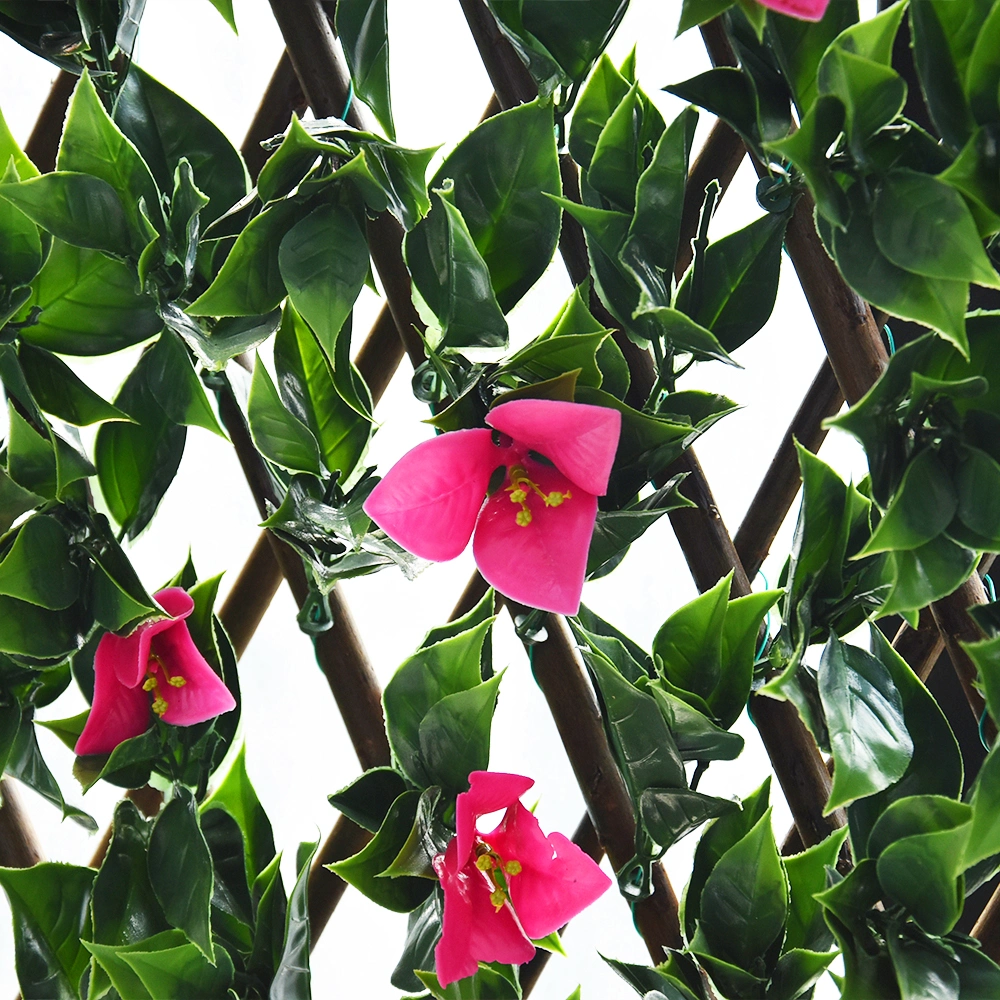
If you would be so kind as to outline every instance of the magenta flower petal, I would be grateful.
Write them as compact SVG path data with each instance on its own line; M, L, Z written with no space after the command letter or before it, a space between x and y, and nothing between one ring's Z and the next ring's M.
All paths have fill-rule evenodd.
M565 476L580 488L596 496L606 493L620 434L621 415L617 410L606 407L542 399L520 399L496 406L485 418L490 425L510 436L518 443L540 453L552 461Z
M396 542L419 557L437 561L449 560L461 554L471 537L493 470L505 462L506 451L492 444L492 433L486 429L471 429L446 433L418 445L401 458L376 486L363 505L365 512Z
M490 497L480 515L473 543L474 557L483 577L500 592L516 602L560 614L575 615L579 609L589 548L597 511L597 497L575 486L556 469L526 459L526 473L544 494L569 492L569 497L556 506L548 506L535 491L528 491L526 501L531 517L530 524L518 524L519 505L511 502L511 493L506 489L499 490Z
M146 674L150 651L150 645L154 636L174 626L176 620L188 617L194 608L194 602L183 588L174 587L161 590L155 595L155 599L170 617L140 624L129 636L121 637L110 633L101 640L102 645L106 640L114 650L113 654L109 654L120 683L133 688L142 681Z
M519 775L500 772L474 771L469 774L470 791L459 794L456 799L456 838L457 862L460 867L468 860L476 834L476 823L480 816L506 808L517 802L524 793L534 785L533 779Z
M483 874L470 862L462 867L457 865L458 846L456 838L451 841L445 855L435 858L435 869L441 881L444 894L443 933L435 949L435 971L442 986L475 974L480 961L522 964L533 958L535 948L522 932L509 906L505 905L497 911L490 899L490 886Z
M168 704L161 717L169 724L183 726L194 725L234 709L237 705L231 693L195 646L186 623L177 621L172 628L157 635L153 643L153 652L158 659L155 670L157 679L157 694Z
M775 11L797 19L811 21L818 21L823 18L830 0L758 0L762 5Z
M150 726L150 698L140 685L128 686L120 682L116 669L120 638L109 633L100 639L94 660L95 685L92 707L86 723L75 747L75 753L79 755L111 753L121 742L142 734Z
M595 862L578 847L561 834L554 833L546 837L532 813L517 801L508 810L500 826L483 837L506 862L515 859L521 864L521 872L509 878L512 905L527 936L536 940L546 937L594 902L610 887L611 881Z

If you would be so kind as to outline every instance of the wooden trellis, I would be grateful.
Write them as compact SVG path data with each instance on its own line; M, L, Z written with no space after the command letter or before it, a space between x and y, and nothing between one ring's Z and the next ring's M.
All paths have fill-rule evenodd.
M880 334L882 320L847 286L816 235L811 198L801 197L788 225L785 244L828 355L805 395L734 538L726 529L695 453L690 449L655 478L688 473L682 490L697 506L668 513L696 585L703 592L733 570L732 596L745 596L798 492L799 474L793 439L816 452L826 435L822 423L846 402L856 403L878 378L889 360ZM634 852L635 826L629 799L605 738L596 700L564 621L550 614L546 623L548 638L534 647L532 665L588 807L573 839L596 860L606 853L617 870ZM284 130L292 115L309 107L318 118L339 115L347 103L350 79L336 48L328 6L319 0L269 0L286 48L268 85L241 149L253 179L267 158L260 141ZM796 825L785 842L785 854L819 842L846 820L841 812L823 816L831 785L828 766L792 704L753 696L752 709L757 727ZM315 639L315 651L363 769L390 763L378 684L343 596L336 588L329 597L334 626ZM417 330L423 327L411 301L409 276L402 259L402 228L385 212L367 224L369 246L387 301L354 359L377 403L406 353L415 366L424 360ZM988 601L980 575L974 574L966 584L922 614L918 630L902 625L893 645L921 678L925 680L945 649L974 715L954 709L948 717L955 730L968 730L984 706L972 683L976 671L958 642L980 636L966 609ZM301 608L309 592L299 556L267 531L258 539L219 614L238 656L243 653L283 577ZM459 0L495 92L483 117L534 99L536 86L482 0ZM682 226L679 273L687 268L704 188L714 178L724 193L746 153L742 140L720 120L691 167ZM341 816L317 854L309 879L309 909L314 947L347 885L323 866L359 851L371 834ZM682 947L677 898L660 863L654 866L654 894L635 906L635 920L654 962L662 960L664 948ZM220 396L220 412L261 516L280 501L233 396ZM4 781L0 825L0 864L24 868L43 858L10 781ZM74 77L59 73L25 149L40 170L51 170ZM634 398L645 399L653 380L652 358L627 339L592 290L589 308L613 334L628 361ZM973 932L993 960L1000 960L1000 890L987 901L980 894L967 900L965 917L978 916ZM559 247L571 280L577 286L590 275L586 246L580 224L565 214ZM714 65L737 65L719 22L709 22L701 31ZM565 196L580 200L576 163L563 153L560 165ZM452 617L468 611L486 589L477 573L458 600ZM549 954L543 951L521 972L525 995L533 988ZM129 793L146 812L159 809L158 793L148 789ZM351 126L366 127L356 102L347 113ZM99 864L109 839L106 833L92 863Z

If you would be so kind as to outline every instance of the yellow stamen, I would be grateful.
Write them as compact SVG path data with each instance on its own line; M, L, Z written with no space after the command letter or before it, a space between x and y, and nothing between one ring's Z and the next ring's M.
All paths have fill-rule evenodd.
M491 855L487 854L483 854L476 858L476 866L480 871L489 872L495 867L495 863Z
M490 895L491 903L495 906L495 910L498 912L502 909L507 899L507 895L503 890L498 888Z
M504 489L510 494L511 502L520 506L521 510L516 515L516 522L519 526L526 527L532 522L532 516L527 504L528 490L536 493L542 500L546 507L558 507L566 500L571 499L570 491L563 492L553 491L546 494L537 484L529 478L523 466L516 465L509 468L509 477L511 485Z
M507 862L504 867L504 870L506 874L513 876L519 875L522 871L522 867L519 861L515 859Z
M530 509L529 511L526 506L516 514L516 522L519 526L526 527L532 522L532 515Z

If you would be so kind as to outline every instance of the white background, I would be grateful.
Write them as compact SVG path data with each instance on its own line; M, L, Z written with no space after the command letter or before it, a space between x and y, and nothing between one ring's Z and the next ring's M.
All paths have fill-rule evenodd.
M282 586L240 665L248 772L271 819L288 886L298 842L326 836L337 816L325 798L359 774L358 763L307 639L296 628L292 598ZM725 522L734 533L806 388L823 360L821 342L791 267L784 259L776 311L764 329L735 355L743 370L712 363L696 367L681 385L726 393L744 407L712 429L696 447ZM136 61L207 114L238 147L283 48L279 34L264 0L236 0L237 38L206 0L147 0ZM413 147L445 144L441 156L476 123L492 91L456 0L390 0L391 68L398 141ZM147 587L156 588L183 564L190 546L202 577L225 571L223 597L256 539L258 518L230 445L220 438L193 428L180 471L152 525L128 550ZM546 706L506 617L495 627L495 664L507 667L493 730L492 768L533 775L543 829L571 833L583 813L582 801ZM389 571L342 587L383 686L428 628L445 620L474 567L468 553L451 563L431 566L414 584ZM312 955L315 996L398 997L387 980L405 938L405 916L388 913L349 889ZM666 517L646 534L612 576L587 586L584 601L646 647L666 616L697 594ZM582 982L584 1000L623 1000L636 995L603 964L597 952L637 963L649 960L623 901L612 890L574 922L564 940L570 959L553 957L534 994L542 1000L563 1000ZM674 40L679 4L634 0L608 51L618 64L637 42L639 79L669 122L683 105L659 89L710 67L696 31ZM55 73L49 65L0 35L0 106L16 138L24 144ZM430 436L425 410L411 395L405 361L376 412L381 424L369 456L383 471L409 447ZM86 864L97 841L25 788L21 795L48 859ZM571 290L559 256L510 316L512 342L517 346L543 330ZM771 769L755 731L745 714L735 727L748 741L739 761L712 765L700 786L707 793L744 796L758 786ZM72 754L40 727L41 747L69 800L90 810L104 828L118 799L115 788L101 785L83 797L71 774ZM761 215L753 195L754 175L745 162L712 222L716 239ZM99 391L112 395L137 358L138 347L108 358L72 362ZM834 430L821 452L845 477L865 474L864 457L851 439ZM6 900L0 896L0 995L14 995L13 943ZM678 895L688 879L695 837L671 849L665 864ZM795 509L775 542L764 572L774 582L788 550ZM381 304L366 288L356 310L357 345ZM42 714L53 719L73 715L86 705L72 689ZM780 844L791 818L778 792L773 821ZM711 118L703 113L696 144L704 140Z

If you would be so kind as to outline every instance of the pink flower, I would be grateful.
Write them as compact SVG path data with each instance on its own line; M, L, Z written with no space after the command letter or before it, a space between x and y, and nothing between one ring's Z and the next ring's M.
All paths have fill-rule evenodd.
M757 0L761 5L782 14L802 20L811 21L818 21L822 19L831 0Z
M463 551L474 531L473 556L484 578L499 591L517 602L557 613L574 614L578 611L599 496L606 492L620 432L621 414L612 408L543 399L519 399L494 407L485 419L496 431L484 428L449 432L417 445L393 466L365 501L364 510L394 541L422 558L438 561L453 559ZM493 473L503 466L506 470L501 487L484 501Z
M151 710L166 722L177 726L190 726L235 709L235 699L195 646L184 619L193 612L194 602L183 588L173 587L158 592L154 597L169 617L142 624L125 638L108 632L99 642L94 661L95 685L92 709L75 748L77 755L109 753L125 740L139 735L149 728Z
M456 834L444 853L433 860L444 894L443 934L435 950L436 975L442 986L477 973L479 961L521 965L531 959L536 951L531 941L547 937L601 896L612 883L596 863L562 834L543 835L537 820L518 800L534 783L529 777L496 772L477 771L469 774L470 790L456 796ZM490 834L477 831L479 817L506 807L501 823Z

